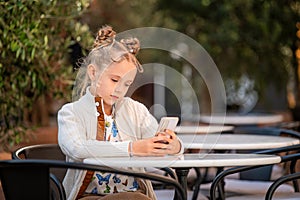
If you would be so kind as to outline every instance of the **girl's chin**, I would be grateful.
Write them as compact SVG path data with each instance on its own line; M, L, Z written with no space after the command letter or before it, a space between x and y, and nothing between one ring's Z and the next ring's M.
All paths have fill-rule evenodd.
M111 106L117 102L117 100L111 99L107 101L104 100L104 104L108 105L106 106Z

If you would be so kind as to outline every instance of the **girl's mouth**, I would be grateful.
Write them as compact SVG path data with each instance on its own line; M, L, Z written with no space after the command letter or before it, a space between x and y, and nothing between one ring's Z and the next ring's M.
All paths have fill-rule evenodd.
M120 97L113 95L110 96L114 99L118 99Z

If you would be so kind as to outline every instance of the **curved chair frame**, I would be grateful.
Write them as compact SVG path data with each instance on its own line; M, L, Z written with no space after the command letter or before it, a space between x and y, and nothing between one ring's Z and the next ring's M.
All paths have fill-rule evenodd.
M248 134L270 135L274 135L278 136L281 135L285 135L289 137L293 137L299 139L300 141L300 133L294 130L288 129L284 129L283 126L279 126L273 127L269 126L263 127L251 126L248 126L244 127L238 127L233 130L233 133ZM198 178L194 184L194 189L193 200L197 199L197 198L200 188L199 188L201 184L206 177L207 172L202 177L200 171L200 170L196 168L194 168L195 170ZM270 149L272 150L268 150L253 152L254 153L274 153L287 152L286 147L281 147L283 148L279 148L276 150ZM298 185L297 181L293 181L295 189L296 187L298 191ZM291 168L291 173L292 173L296 170ZM291 166L295 166L292 160ZM250 169L246 170L244 170L240 172L251 170ZM299 150L300 146L299 145L299 149L292 149L295 150ZM232 134L232 133L223 133L226 134ZM296 125L300 124L299 123L298 121ZM252 169L260 168L256 167ZM264 167L265 166L260 166L260 167ZM271 165L269 165L270 167L271 169Z
M31 145L22 147L12 152L12 159L32 159L30 158L37 159L44 159L61 160L65 160L65 156L61 150L58 144L40 144L36 145Z
M43 197L48 196L50 200L49 188L47 184L45 188L32 188L32 190L27 191L30 187L31 181L40 181L47 182L47 180L49 185L50 171L49 173L50 168L64 168L73 169L88 170L120 174L145 179L161 182L171 185L175 188L177 194L180 199L184 200L186 199L185 192L181 186L177 181L172 178L156 174L144 172L137 172L132 170L113 168L103 166L81 163L68 162L53 160L48 160L26 159L24 160L10 160L0 161L0 176L4 193L7 200L12 199L23 199L25 198L36 199L36 195L40 193ZM66 199L63 187L58 189L62 200ZM29 177L27 176L32 176L32 179L28 180L22 178L22 176ZM35 186L40 183L34 182ZM41 191L46 191L46 194L45 194Z
M270 187L269 188L266 194L265 199L267 200L271 200L274 194L276 189L281 185L286 182L290 181L294 181L295 180L300 179L300 172L296 172L298 173L289 174L281 177L274 181Z
M210 196L211 200L215 200L217 199L216 194L217 188L220 189L219 185L224 178L228 175L236 173L253 169L261 167L261 165L257 166L243 166L230 168L218 174L213 181L211 187L210 192ZM295 145L287 147L283 147L275 149L266 150L257 152L255 153L263 153L265 154L270 153L268 154L274 153L278 153L290 151L299 150L300 148L300 143L299 145ZM295 170L295 165L296 161L300 158L300 153L294 153L296 154L292 154L286 155L281 157L281 163L291 161L295 164L291 164L291 172L293 173ZM220 198L222 199L226 198L224 196L224 191L219 191ZM297 187L299 186L294 184L295 193L296 191L297 193ZM265 166L271 166L269 165L262 165Z

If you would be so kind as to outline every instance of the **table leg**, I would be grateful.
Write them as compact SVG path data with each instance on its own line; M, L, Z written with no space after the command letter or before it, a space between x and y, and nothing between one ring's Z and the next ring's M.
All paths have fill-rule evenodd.
M183 188L183 190L185 191L185 195L187 198L187 176L189 172L190 168L176 168L175 170L178 180L178 181ZM177 200L178 198L177 194L175 192L174 200L176 199Z

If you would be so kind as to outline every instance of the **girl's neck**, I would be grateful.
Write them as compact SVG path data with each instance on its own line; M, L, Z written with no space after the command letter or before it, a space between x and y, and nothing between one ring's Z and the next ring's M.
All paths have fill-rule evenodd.
M108 105L103 102L104 111L106 115L111 115L112 113L112 106Z

